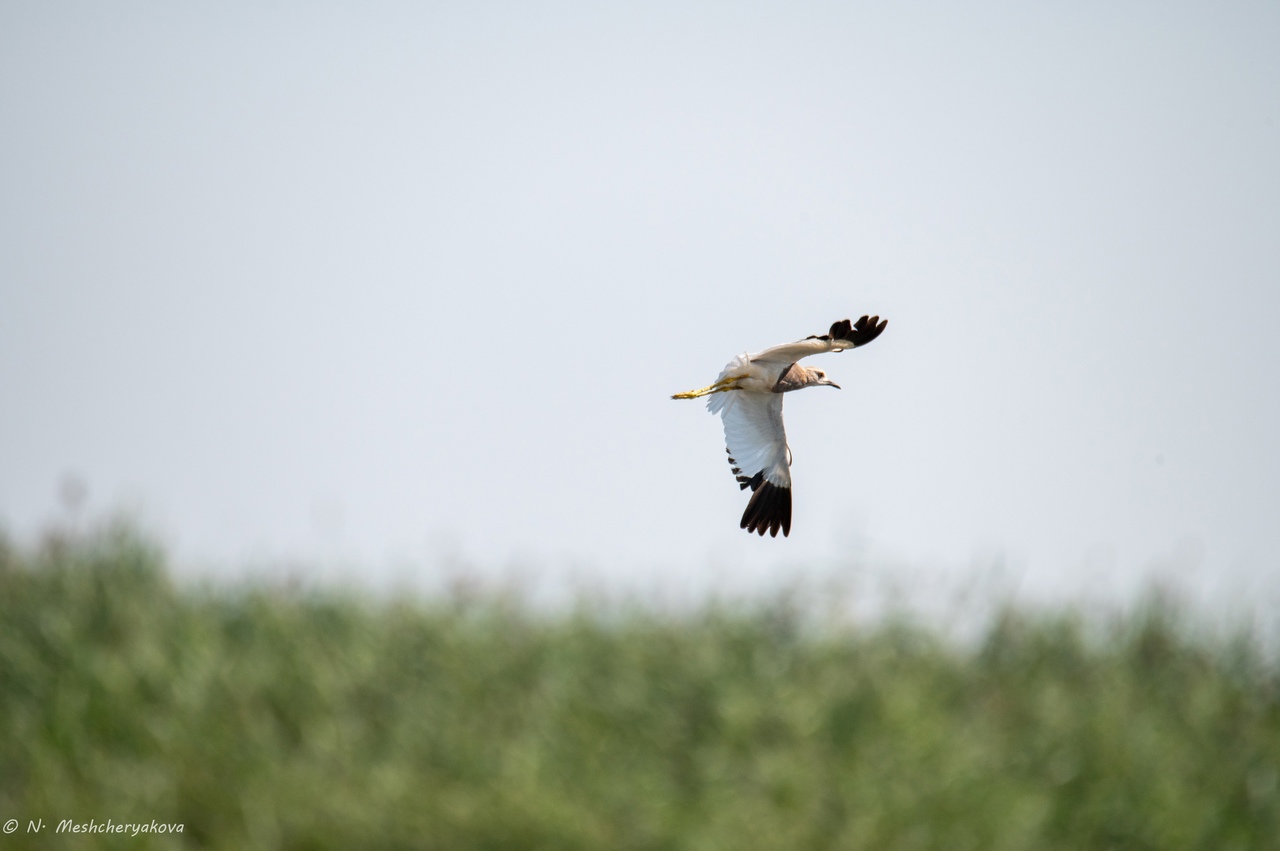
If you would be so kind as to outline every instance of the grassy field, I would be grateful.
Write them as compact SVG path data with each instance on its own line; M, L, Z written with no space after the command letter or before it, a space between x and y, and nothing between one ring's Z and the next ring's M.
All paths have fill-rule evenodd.
M857 630L815 619L785 603L671 616L641 610L537 616L509 598L381 601L346 594L245 587L214 592L175 588L161 553L135 534L119 529L83 538L55 535L31 550L0 541L0 820L19 819L18 832L0 838L3 848L422 849L1169 849L1280 848L1280 676L1254 641L1201 638L1174 609L1151 604L1104 627L1073 616L1005 612L975 646L957 647L924 628L891 623ZM55 834L64 818L80 823L182 823L182 834Z

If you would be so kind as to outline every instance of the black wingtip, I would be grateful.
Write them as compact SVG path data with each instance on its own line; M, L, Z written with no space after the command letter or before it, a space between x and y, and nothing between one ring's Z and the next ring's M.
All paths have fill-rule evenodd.
M854 347L865 345L878 337L887 326L887 320L882 320L877 316L863 315L856 323L852 323L847 319L834 323L831 327L829 334L832 339L847 340Z
M754 492L742 517L739 527L763 536L767 529L772 537L776 537L780 528L785 538L789 534L792 510L791 490L787 487L781 487L763 480L754 488Z

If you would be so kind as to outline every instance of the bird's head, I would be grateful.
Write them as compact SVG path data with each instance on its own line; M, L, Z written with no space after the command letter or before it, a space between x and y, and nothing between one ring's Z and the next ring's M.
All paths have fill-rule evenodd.
M807 371L809 374L811 384L817 386L830 386L838 389L842 389L840 386L827 378L825 372L819 369L808 369Z

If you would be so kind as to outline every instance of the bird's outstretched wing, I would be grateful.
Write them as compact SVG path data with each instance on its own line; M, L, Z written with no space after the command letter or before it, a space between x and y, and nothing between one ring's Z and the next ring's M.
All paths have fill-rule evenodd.
M880 335L887 325L887 320L880 320L878 316L871 317L864 315L854 324L847 319L834 323L827 334L811 336L803 340L770 348L750 356L751 362L764 362L789 364L807 356L858 347L867 344Z
M792 511L790 461L782 417L783 394L765 394L730 391L719 395L727 400L721 410L723 419L729 463L741 489L752 489L752 496L741 520L740 527L763 535L767 529L775 538L780 528L785 536L789 535Z

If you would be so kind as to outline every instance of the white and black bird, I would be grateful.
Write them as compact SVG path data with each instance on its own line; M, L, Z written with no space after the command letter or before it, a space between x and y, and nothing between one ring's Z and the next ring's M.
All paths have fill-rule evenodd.
M730 361L713 384L695 391L675 394L672 399L691 399L709 395L708 410L723 417L729 464L741 488L754 491L739 525L750 532L790 535L792 509L790 466L792 456L787 445L782 416L783 393L813 386L840 387L828 379L822 370L799 366L798 361L808 356L860 347L879 337L888 321L864 315L854 324L847 319L834 323L826 335L813 335L793 343L776 346L753 355L741 354Z

